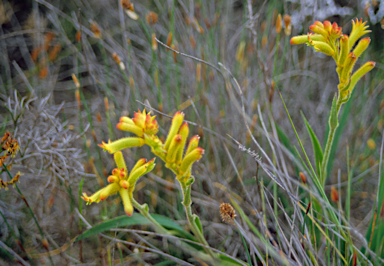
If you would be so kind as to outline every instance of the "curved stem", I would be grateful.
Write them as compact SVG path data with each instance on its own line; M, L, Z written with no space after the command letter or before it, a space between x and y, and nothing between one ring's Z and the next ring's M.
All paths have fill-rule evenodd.
M155 220L148 211L144 203L143 205L142 205L137 202L136 200L132 199L133 206L146 218L153 224L158 232L162 234L170 235L170 234L167 229L166 229Z

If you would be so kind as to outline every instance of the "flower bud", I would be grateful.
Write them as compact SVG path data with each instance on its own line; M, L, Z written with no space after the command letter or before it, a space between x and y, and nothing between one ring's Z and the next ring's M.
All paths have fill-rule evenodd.
M193 150L198 147L199 142L200 138L200 136L198 135L196 135L191 138L186 151L185 155L187 155Z
M128 123L122 122L121 122L116 125L117 130L118 129L124 131L132 132L133 133L140 137L144 136L143 135L143 129L133 124L133 125Z
M308 42L308 35L298 35L300 36L295 36L291 38L290 43L292 45L296 45L303 44Z
M121 188L119 191L121 197L123 202L124 208L125 213L129 216L131 216L133 212L133 208L130 196L127 189Z
M335 52L330 45L324 42L316 41L311 41L310 43L312 44L315 49L315 51L324 53L325 54L331 56L333 56Z
M112 154L123 149L133 147L140 147L144 145L145 143L145 141L143 139L134 137L126 137L128 138L123 138L113 142L112 143L109 139L108 144L102 141L102 144L98 144L100 147Z
M177 134L182 123L184 118L184 113L179 111L177 112L176 112L172 120L172 124L167 137L164 147L164 149L168 151L169 145L170 147L171 142L176 134Z
M323 22L324 28L324 29L326 32L330 32L332 28L332 23L331 25L330 21L325 21Z
M121 151L119 151L114 153L114 159L116 164L119 169L124 169L125 172L125 169L127 169L124 159L123 155Z
M117 176L113 175L112 175L108 177L107 181L110 183L118 182L119 180L119 178Z
M181 147L182 141L182 136L178 134L176 135L175 135L171 143L167 152L166 161L167 163L171 163L175 162L177 153L180 148L183 148Z
M144 175L148 173L153 170L156 165L155 162L156 158L151 159L153 160L148 161L147 165L147 169L145 173L144 174Z
M128 178L128 182L130 186L134 186L139 178L144 175L147 170L148 166L147 164L144 165L138 168L131 172Z
M133 172L140 167L147 163L147 160L145 158L141 158L143 159L139 159L136 163L135 166L131 169L131 173Z
M180 169L180 173L182 173L182 174L188 171L194 162L200 160L204 153L204 149L197 147L187 155L184 158L181 164Z
M181 135L182 139L182 141L180 147L177 151L176 158L176 164L178 164L181 162L185 145L189 134L189 127L187 122L183 122L185 123L181 126L179 134Z
M349 48L349 39L347 35L342 35L340 39L340 58L339 56L338 66L344 66L345 61L348 55L350 49Z
M314 34L310 33L308 35L308 41L313 40L311 41L315 41L326 42L326 37L325 39L322 35L318 34Z
M349 53L346 60L345 61L344 67L341 73L340 78L341 83L348 83L349 79L355 63L357 59L353 52L352 52L350 53Z
M350 92L352 92L356 84L360 79L363 76L375 67L375 62L371 61L368 61L362 66L352 75L349 87Z
M327 31L323 28L320 27L316 25L312 25L308 28L315 33L319 34L325 37L325 39L328 35Z
M127 189L129 188L129 184L128 181L123 179L124 180L121 180L120 179L119 184L122 188Z
M358 59L362 53L366 50L370 43L371 39L368 37L361 39L353 51L353 52Z

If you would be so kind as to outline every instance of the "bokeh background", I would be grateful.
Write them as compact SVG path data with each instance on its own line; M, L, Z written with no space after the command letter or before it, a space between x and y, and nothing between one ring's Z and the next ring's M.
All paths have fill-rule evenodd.
M194 166L193 209L202 219L206 237L211 246L244 260L246 256L241 238L235 228L220 221L219 204L228 201L226 193L232 193L251 218L255 209L265 212L271 232L276 233L273 212L286 230L285 214L294 207L283 190L272 193L272 181L256 164L252 157L241 151L228 135L260 154L264 162L276 161L277 176L284 176L292 190L301 196L299 172L306 173L295 150L298 143L279 94L285 101L287 108L311 161L315 159L303 116L307 119L322 144L327 136L328 118L332 99L337 90L338 79L333 59L304 46L290 46L290 36L307 33L314 20L337 22L348 35L352 29L351 19L359 18L369 22L371 45L358 62L358 67L368 60L376 62L376 67L358 83L350 101L342 109L340 115L341 124L337 133L337 147L332 151L326 190L329 194L331 186L341 187L341 201L347 188L348 164L352 178L351 216L350 225L363 237L372 218L378 185L380 152L384 122L383 80L384 38L384 1L344 1L340 0L298 1L211 1L176 0L132 1L137 21L127 14L118 0L63 0L4 1L0 3L0 133L11 131L20 143L20 153L13 159L11 173L22 172L19 187L28 201L49 243L55 265L114 265L107 261L119 261L119 251L128 265L155 265L163 260L158 255L122 244L117 248L115 243L97 236L72 244L71 240L87 228L80 224L79 207L83 217L93 225L125 214L119 197L112 197L102 203L86 206L79 197L79 189L90 194L103 186L114 165L111 155L101 150L96 144L130 135L117 130L115 126L121 115L133 116L134 111L146 109L157 115L161 135L165 135L170 125L170 118L177 110L184 111L186 120L193 122L190 126L192 135L199 134L206 155ZM172 174L158 159L157 168L152 173L141 179L136 188L135 197L140 203L148 203L151 212L164 215L186 227L180 192ZM49 262L41 237L32 218L20 196L14 188L0 190L0 210L37 265ZM118 237L137 243L148 241L165 251L196 265L202 263L194 258L189 258L173 245L163 247L164 240L154 237L144 240L133 234L125 234ZM22 257L21 251L4 220L0 217L0 240ZM124 150L129 167L139 158L153 158L148 148ZM266 210L262 210L255 174L264 182L267 197L273 202ZM154 41L153 35L176 50L209 63L217 68L174 53ZM2 248L0 265L14 265L11 256ZM277 14L285 15L286 22L281 33L276 32ZM265 153L258 148L246 128L240 100L253 136ZM72 74L80 81L78 101ZM281 205L274 211L273 198ZM364 241L356 237L357 245L364 245ZM136 226L137 229L152 230L146 226ZM239 95L236 80L244 96ZM4 181L8 178L4 172L0 176Z

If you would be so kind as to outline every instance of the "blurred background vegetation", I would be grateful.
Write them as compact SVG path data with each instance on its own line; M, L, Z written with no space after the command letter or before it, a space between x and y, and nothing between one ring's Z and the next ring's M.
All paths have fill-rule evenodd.
M340 122L330 160L326 190L328 196L332 186L337 187L343 207L350 200L348 226L354 234L355 245L363 250L371 240L366 228L371 228L374 214L379 217L375 222L378 229L376 254L383 258L382 237L384 233L382 203L377 201L380 172L380 150L384 121L383 67L384 51L384 1L345 1L341 0L267 1L131 0L135 11L128 16L118 0L50 0L1 1L0 6L0 109L0 133L11 132L19 142L20 152L12 161L11 173L21 172L20 187L42 229L40 234L31 214L16 189L0 190L0 239L2 243L0 265L14 265L12 250L29 263L63 265L73 264L96 265L177 265L156 253L96 236L72 244L72 240L87 228L80 216L93 225L125 214L119 197L113 197L102 203L84 206L78 191L93 193L104 185L114 165L111 155L102 151L96 144L128 135L114 128L120 117L145 108L157 116L162 136L170 126L170 117L178 110L183 111L187 120L196 123L190 126L192 135L199 134L202 138L200 146L206 151L202 160L194 166L193 209L201 217L206 238L211 246L247 262L247 245L242 242L250 229L243 219L239 219L242 229L223 223L219 211L220 203L235 199L252 222L263 232L269 232L287 256L291 252L284 242L283 232L294 239L294 249L299 249L301 239L293 231L301 231L300 221L296 221L298 228L291 226L289 219L299 219L291 200L257 165L252 157L241 151L228 135L260 155L271 171L282 180L294 195L306 202L309 194L299 176L300 172L308 176L296 138L279 94L284 99L297 131L312 162L314 158L310 137L304 122L304 115L323 146L327 135L329 110L338 84L334 61L304 46L290 46L291 35L306 34L314 20L337 22L346 34L351 33L351 19L360 18L369 22L371 45L357 65L369 60L376 62L376 67L358 83L350 101L341 109ZM141 203L148 203L151 212L169 217L187 230L179 190L171 172L158 160L156 169L138 183L135 197ZM111 232L110 236L147 246L152 246L194 265L206 265L196 257L192 257L160 237ZM152 158L148 148L124 150L129 168L139 158ZM203 60L216 67L176 54L154 41L154 36L178 51ZM276 33L276 20L279 13L285 18L282 33ZM326 247L320 243L315 255L322 264ZM253 244L246 239L253 256L252 244L263 250L261 241ZM43 245L43 236L49 241L50 257ZM129 228L151 231L151 227L137 225ZM244 116L250 126L252 137L246 130ZM7 172L2 171L0 178L8 180ZM259 211L266 228L260 227ZM79 81L78 89L73 79L73 73ZM243 93L243 98L238 92L236 80ZM292 258L291 265L303 263ZM241 108L241 98L244 105L245 117ZM20 240L25 251L16 242Z

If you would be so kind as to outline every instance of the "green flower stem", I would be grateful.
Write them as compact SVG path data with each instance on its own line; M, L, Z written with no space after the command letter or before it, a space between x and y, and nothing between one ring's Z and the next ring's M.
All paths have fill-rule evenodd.
M192 187L190 187L192 184L187 185L186 182L183 181L178 178L176 178L179 182L180 185L182 189L182 193L183 199L182 203L184 207L188 222L191 229L194 234L197 238L200 243L204 245L209 247L209 245L205 238L203 234L197 226L194 220L194 215L198 216L192 213L191 204L192 203L190 191L188 193L188 190ZM159 157L166 163L166 159L163 153L157 152L152 149L152 152ZM205 248L206 252L214 259L217 257L215 255L210 248ZM178 170L170 165L168 168L177 176L178 176L177 171Z
M201 244L203 244L208 247L209 247L209 245L204 236L200 230L197 226L194 220L194 216L198 216L197 215L192 213L191 202L192 204L191 196L190 192L188 192L189 189L192 184L188 185L185 184L187 183L179 180L182 189L183 199L182 203L184 207L189 225L192 231L195 235ZM213 253L211 249L204 247L204 248L209 255L214 259L216 258L214 253Z
M337 100L336 109L336 116L337 122L336 126L331 126L330 124L330 128L327 140L322 162L320 176L321 182L323 186L324 187L327 175L326 171L329 159L331 149L333 144L336 131L338 127L338 115L341 108L342 103L343 103L340 97L340 95ZM330 116L330 121L332 117L333 116Z
M148 208L146 204L144 204L142 205L132 198L132 203L135 208L146 218L154 225L158 232L162 234L171 235L168 231L167 229L166 229L155 220L151 215L148 210Z

